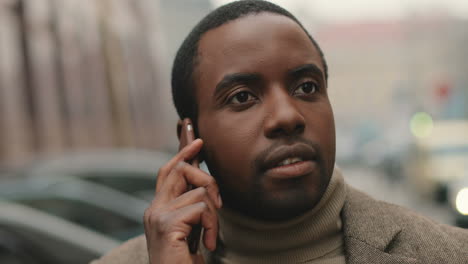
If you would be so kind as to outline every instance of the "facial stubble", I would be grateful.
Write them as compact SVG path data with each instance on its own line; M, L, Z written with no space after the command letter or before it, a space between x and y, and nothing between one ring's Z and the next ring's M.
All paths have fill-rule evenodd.
M267 221L280 221L294 218L301 215L314 208L323 195L331 177L332 170L327 170L323 153L319 145L313 142L298 136L294 136L284 140L279 140L263 151L247 166L251 166L251 170L255 172L249 186L239 189L232 188L226 181L229 177L240 177L237 175L233 175L219 167L217 159L209 149L204 149L203 154L210 172L216 180L220 190L224 205L230 209L252 218ZM265 190L265 177L261 162L274 149L283 144L293 144L298 143L306 144L315 150L316 154L315 162L318 168L310 174L296 178L286 180L280 184L282 190L274 191ZM315 177L318 177L318 185L312 186L310 182Z

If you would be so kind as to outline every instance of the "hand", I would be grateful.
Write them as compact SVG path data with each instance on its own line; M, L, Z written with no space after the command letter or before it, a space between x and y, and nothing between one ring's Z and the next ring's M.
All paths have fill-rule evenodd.
M160 169L158 173L155 197L149 208L145 209L144 222L150 264L173 263L203 263L203 258L199 255L191 255L186 240L194 224L201 224L204 229L203 236L203 243L208 250L215 250L218 228L217 210L221 207L222 203L216 182L212 176L186 162L194 158L201 149L203 143L201 139L197 139L182 149L179 153ZM190 184L195 188L187 191Z

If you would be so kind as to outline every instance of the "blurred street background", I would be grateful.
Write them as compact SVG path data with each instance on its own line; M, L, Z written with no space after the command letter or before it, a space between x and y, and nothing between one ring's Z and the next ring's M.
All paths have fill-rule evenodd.
M70 263L70 256L82 263L105 252L122 241L142 232L141 215L153 193L156 172L177 150L176 124L177 116L171 100L170 73L174 56L183 39L195 24L212 9L231 1L221 0L0 0L0 212L0 263L42 263L28 261L26 252L33 248L36 259L45 259L43 263ZM329 65L329 94L335 114L337 135L337 162L349 183L377 198L409 207L439 222L468 228L468 14L468 0L398 0L392 1L278 0L273 2L279 4L298 17L322 48ZM65 249L59 254L47 255L48 249L38 247L36 241L49 241L50 248L59 245ZM22 256L23 262L7 262L15 256ZM11 245L12 237L21 242L17 248ZM31 218L43 221L30 223Z

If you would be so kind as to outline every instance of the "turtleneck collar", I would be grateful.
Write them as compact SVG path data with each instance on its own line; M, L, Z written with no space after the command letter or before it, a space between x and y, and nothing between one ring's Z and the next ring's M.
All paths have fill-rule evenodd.
M215 263L219 262L224 263L288 263L307 262L331 254L341 254L343 247L342 229L340 214L344 204L346 194L344 180L339 170L336 166L327 189L319 202L313 209L301 216L284 222L264 222L241 215L231 210L223 208L219 212L219 247L214 254L208 253L205 259L214 257L218 259Z

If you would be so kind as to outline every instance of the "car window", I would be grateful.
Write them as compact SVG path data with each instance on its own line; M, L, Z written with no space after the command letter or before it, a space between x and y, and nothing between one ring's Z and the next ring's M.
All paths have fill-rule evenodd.
M5 264L58 264L59 262L54 258L50 256L46 256L40 249L35 246L29 241L23 237L10 231L6 231L7 227L0 226L0 263Z
M90 173L82 176L85 180L90 181L94 183L100 184L136 197L145 198L146 200L148 192L154 195L154 193L156 182L156 176L140 173L140 176L138 173L134 173L126 175L116 175L116 173L109 174L102 172L100 173Z
M13 252L7 248L1 247L0 245L0 263L5 264L36 264L39 262L36 262L23 255L16 252Z
M115 213L109 210L76 200L68 200L56 198L46 198L44 199L26 199L16 200L21 204L40 210L44 211L93 230L119 240L124 241L139 234L143 233L143 227L142 223L136 221Z

